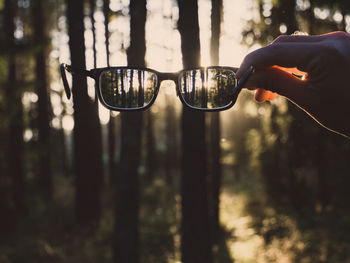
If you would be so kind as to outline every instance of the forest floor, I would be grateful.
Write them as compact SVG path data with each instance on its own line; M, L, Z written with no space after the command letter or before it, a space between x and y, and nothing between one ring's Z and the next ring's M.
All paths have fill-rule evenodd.
M226 246L234 263L265 263L269 262L288 263L295 262L293 251L296 245L300 250L303 246L299 239L300 232L295 229L295 223L290 220L285 220L286 227L291 230L292 234L288 237L279 239L275 238L267 244L264 229L270 230L272 224L278 225L279 223L274 210L266 205L266 195L262 181L259 176L252 173L248 173L238 176L232 172L232 169L224 169L222 189L220 200L220 216L221 224L224 228L224 232L228 234L226 237ZM259 233L257 229L261 229Z
M248 182L248 178L239 178L228 169L224 170L223 187L220 199L220 219L223 226L225 226L225 231L231 234L231 238L227 240L227 246L231 255L235 263L251 263L256 262L257 255L263 244L263 240L255 231L251 226L252 217L248 215L245 208L248 202L248 194L253 184L256 186L257 182L251 182L250 187L245 186Z

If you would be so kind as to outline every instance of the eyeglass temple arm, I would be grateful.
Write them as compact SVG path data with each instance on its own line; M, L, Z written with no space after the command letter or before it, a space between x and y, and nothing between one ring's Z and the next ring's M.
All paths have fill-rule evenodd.
M251 75L254 71L254 67L252 66L250 66L248 70L247 70L239 81L238 84L234 89L232 95L232 99L235 100L245 84Z
M74 74L82 76L88 76L94 78L94 76L91 71L86 70L82 69L77 69L67 64L63 63L61 64L60 65L60 70L62 78L65 91L67 98L70 99L71 95L71 90L69 86L66 74L66 70L71 73Z

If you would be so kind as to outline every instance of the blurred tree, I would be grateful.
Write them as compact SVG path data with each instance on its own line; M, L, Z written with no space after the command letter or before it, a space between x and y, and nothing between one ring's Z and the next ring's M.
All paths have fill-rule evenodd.
M15 22L17 3L11 0L6 0L4 3L4 34L6 37L4 41L8 53L7 57L8 63L8 73L7 82L5 88L5 93L7 105L8 119L7 141L8 143L6 149L7 174L11 177L12 201L17 213L22 214L25 209L25 195L23 163L23 116L22 93L17 79L18 73L18 68L16 64L16 58L17 48L15 37Z
M73 75L73 91L74 113L74 152L75 170L76 176L75 180L76 192L76 200L77 218L80 225L87 225L95 222L99 219L100 213L100 191L103 175L102 159L100 150L101 148L101 138L98 134L99 124L99 119L93 103L87 93L87 85L86 78L77 75ZM85 50L84 27L83 18L84 20L84 0L67 0L67 10L69 42L72 67L86 69L85 58Z
M96 1L90 0L89 3L90 13L91 27L93 40L92 38L93 59L93 63L95 69L97 66L97 58L96 41L96 37L95 18L94 17L96 9ZM101 125L99 119L99 103L98 99L97 90L95 89L94 107L93 108L95 112L92 114L97 117L96 122L96 126L94 131L97 138L101 138L102 141L102 137ZM102 157L103 153L102 144L102 142L103 141L97 143L96 148L96 153L97 155ZM101 178L101 182L103 183L103 178ZM95 88L97 84L95 81ZM101 170L101 174L103 174L102 172ZM107 55L108 57L108 52Z
M96 37L96 31L95 22L96 22L94 17L96 9L96 1L94 0L89 0L89 6L90 12L89 14L91 23L92 39L93 58L94 69L95 68L97 67L97 62ZM97 105L98 100L96 97L95 102Z
M339 29L346 32L347 30L347 26L346 17L349 15L350 11L350 2L346 0L337 0L335 4L336 9L339 9L336 11L339 11L341 13L342 17Z
M219 202L222 171L221 162L220 164L221 154L220 141L221 137L220 122L220 112L213 112L209 114L210 120L210 150L209 157L211 161L210 164L210 178L209 182L210 192L209 205L210 219L212 227L212 237L213 245L218 245L220 229L219 210ZM212 65L219 65L219 45L221 29L222 11L222 0L211 0L212 7L211 12L211 40L210 44L211 58Z
M115 156L115 147L116 143L115 132L115 119L110 111L110 119L108 123L108 153L109 159L108 157L109 178L109 182L113 184L115 180L116 169ZM109 10L109 7L110 1L108 0L104 0L103 3L103 12L105 20L104 21L105 36L106 58L107 62L107 66L110 66L110 60L109 35L110 8Z
M107 66L110 66L110 57L109 40L109 27L110 15L110 11L109 7L110 1L108 0L103 0L103 5L104 23L105 42L106 52L106 56Z
M181 243L182 259L183 263L194 262L212 262L209 215L207 175L205 132L205 116L203 112L194 111L184 107L182 115L182 168L181 185L182 207L182 218L181 227L182 235ZM198 15L198 7L197 0L178 0L179 10L179 17L178 26L181 36L181 48L184 68L191 68L200 66L200 45Z
M114 262L130 262L132 263L139 262L139 172L139 168L141 155L143 112L135 112L121 113L121 146L120 167L116 175L115 216L113 252ZM132 67L145 67L145 54L146 48L145 33L146 13L147 15L146 0L131 0L129 8L130 16L130 45L127 51L127 55L128 65Z
M157 168L157 152L155 148L156 144L156 142L154 132L154 122L153 120L154 118L151 110L150 109L145 112L145 117L146 147L146 178L149 183L153 181Z
M96 1L92 0L89 0L90 16L92 35L93 39L92 40L93 58L93 62L94 68L97 68L97 58L96 41L96 37L95 18L94 17L96 9ZM101 125L99 119L99 102L97 93L97 89L96 89L95 90L94 109L94 115L97 116L97 121L95 129L95 134L97 138L101 138L101 141L102 139L102 134ZM97 149L97 155L102 157L103 153L102 145L102 140L101 143L98 143L97 146L96 151ZM107 52L107 60L109 59L109 55ZM95 82L95 89L98 83L96 82ZM108 21L108 17L104 18ZM103 182L103 178L101 178L102 184Z
M179 156L178 141L176 124L176 120L177 120L174 107L171 103L166 103L165 118L165 122L166 122L165 126L166 146L165 160L164 161L166 177L167 182L170 188L174 180L173 175L174 171L178 169L179 163ZM165 99L168 102L168 98Z
M43 197L46 203L50 202L52 198L52 183L51 160L51 148L50 135L51 131L50 124L50 102L48 88L49 83L46 62L47 54L48 30L46 27L47 23L46 14L47 16L45 2L38 0L32 0L32 6L33 25L34 33L34 41L39 47L35 55L35 59L36 63L35 68L36 90L38 97L38 128L39 136L38 140L39 156L39 172L38 179L41 192L42 190Z

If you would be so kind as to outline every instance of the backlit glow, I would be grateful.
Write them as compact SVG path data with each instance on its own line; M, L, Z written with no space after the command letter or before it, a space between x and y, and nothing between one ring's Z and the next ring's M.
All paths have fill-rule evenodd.
M146 60L147 66L163 72L172 72L182 70L181 38L178 29L177 31L178 8L175 1L167 0L148 0L147 5L148 13L145 27L146 31ZM221 26L221 30L219 60L221 65L238 67L244 57L250 50L245 46L241 45L242 37L242 30L247 20L256 19L255 2L251 0L239 0L235 1L223 0L223 17ZM113 15L108 27L109 33L109 57L111 66L124 66L127 64L126 55L126 50L130 43L129 41L130 19L127 13L129 1L125 0L122 1L112 0L110 4L111 11L122 12L114 16ZM206 0L198 0L201 47L201 62L203 66L211 65L210 58L210 51L211 23L210 19L211 9L211 2ZM97 5L96 11L94 15L95 23L97 59L96 63L97 67L103 67L107 66L107 58L105 40L104 18L101 5ZM65 17L59 18L59 38L55 38L57 43L60 62L64 62L69 63L69 52L67 30ZM84 21L86 29L85 35L86 55L86 64L88 69L93 68L94 64L92 47L93 43L92 24L88 16ZM110 111L99 105L99 110L100 120L102 124L107 124L110 117ZM91 98L95 98L94 85L94 80L88 80L88 93ZM178 98L166 99L178 107L181 105ZM165 104L159 100L165 99L160 95L155 103ZM170 82L166 85L175 85ZM57 108L56 113L60 112ZM70 127L73 125L66 125Z

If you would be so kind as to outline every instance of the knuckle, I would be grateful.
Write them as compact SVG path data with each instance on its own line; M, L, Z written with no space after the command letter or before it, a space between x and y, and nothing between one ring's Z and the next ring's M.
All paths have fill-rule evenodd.
M289 40L290 36L285 35L281 35L277 37L273 42L273 43L277 43L284 42Z
M254 60L255 54L256 56L256 51L254 51L250 53L244 58L244 62L243 63L248 66L251 65Z
M334 33L334 35L336 38L343 39L350 39L350 35L347 33L343 31L338 31Z

